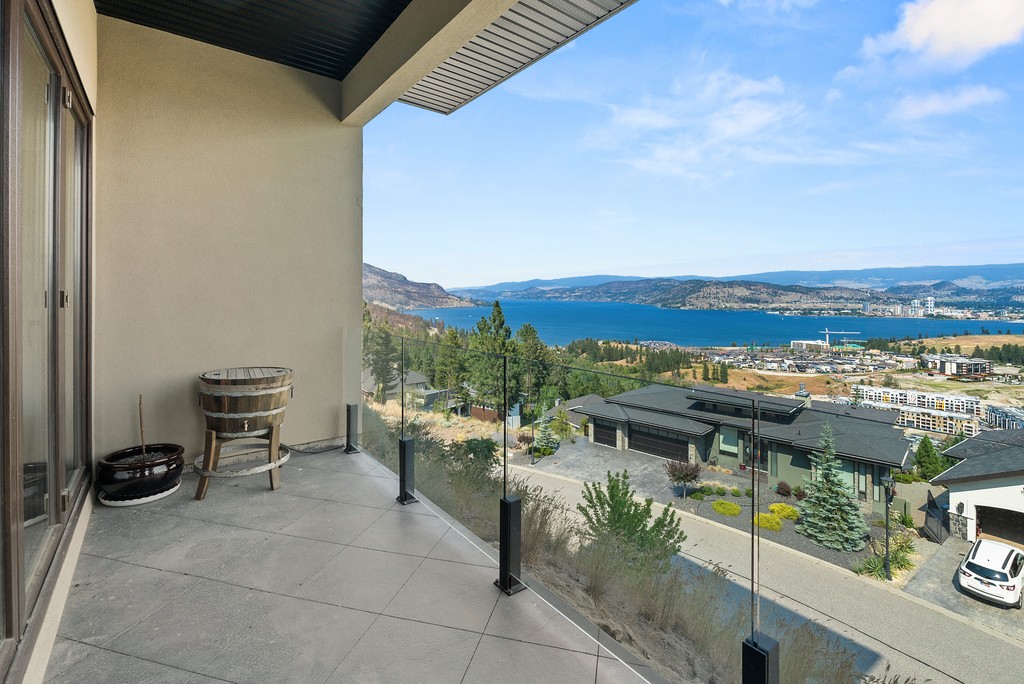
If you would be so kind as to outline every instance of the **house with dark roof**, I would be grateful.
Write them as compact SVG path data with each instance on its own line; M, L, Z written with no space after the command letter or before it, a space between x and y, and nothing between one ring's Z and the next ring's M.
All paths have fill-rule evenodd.
M407 370L404 378L404 389L406 393L422 398L427 389L428 379L422 374L414 370ZM376 395L378 388L378 382L370 369L363 369L361 377L361 389L364 400L370 400ZM385 395L385 401L396 400L402 390L403 384L397 376L387 389Z
M589 394L582 396L558 402L555 407L548 410L544 415L547 420L554 419L560 410L565 410L568 421L577 429L581 429L581 420L587 416L577 410L584 407L602 404L605 402L604 398L596 394Z
M752 392L706 387L684 388L654 385L609 397L603 402L574 409L591 419L590 440L594 443L649 453L666 458L742 469L757 467L773 481L786 481L795 486L811 475L810 454L818 449L823 427L830 424L845 481L867 509L881 510L885 507L880 478L892 469L901 469L906 463L909 451L901 429L896 426L896 413L868 408L768 396ZM751 435L756 422L760 447L752 457Z
M957 463L931 480L931 484L945 486L949 493L950 533L972 542L981 534L1014 542L1020 544L1024 543L1024 430L996 430L982 432L945 450L944 455L958 459Z

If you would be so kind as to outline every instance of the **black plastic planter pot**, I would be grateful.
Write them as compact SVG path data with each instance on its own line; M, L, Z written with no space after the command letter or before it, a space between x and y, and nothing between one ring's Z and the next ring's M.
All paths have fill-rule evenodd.
M160 443L145 446L145 455L141 446L135 446L112 453L99 461L96 482L100 502L109 505L120 506L135 505L162 498L178 488L184 464L184 447L176 444Z

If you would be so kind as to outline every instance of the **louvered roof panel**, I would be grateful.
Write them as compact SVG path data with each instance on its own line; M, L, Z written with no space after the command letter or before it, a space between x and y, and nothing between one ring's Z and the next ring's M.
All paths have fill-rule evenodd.
M632 4L637 0L520 0L491 25L406 92L398 101L441 113L448 114L463 106L599 23Z

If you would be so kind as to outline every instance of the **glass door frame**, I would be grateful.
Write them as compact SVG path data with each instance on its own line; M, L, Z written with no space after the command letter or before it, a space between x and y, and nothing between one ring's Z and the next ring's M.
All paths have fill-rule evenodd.
M0 343L0 539L0 676L17 678L26 666L40 628L43 609L50 599L74 524L89 491L91 430L91 265L93 112L67 46L51 0L0 0L0 61L4 67L0 79L0 176L4 189L0 205L0 264L2 325ZM36 40L55 74L51 104L53 133L51 222L49 238L53 245L49 268L47 325L48 329L50 446L46 487L49 494L50 528L34 568L24 569L25 539L23 517L21 406L23 389L19 323L22 319L20 247L21 186L19 168L20 96L19 51L24 40ZM65 186L70 177L78 187L81 206L73 217L64 212ZM64 136L77 133L82 136L72 160L64 157ZM65 325L74 324L74 352L65 356ZM64 435L64 417L68 410L74 411L74 435ZM65 241L69 230L76 230L77 256ZM68 464L62 444L78 453ZM64 164L81 165L69 176ZM65 269L66 258L78 261L70 270ZM68 390L63 379L70 373L72 381ZM73 464L75 473L68 479L68 467ZM74 227L65 226L65 219L78 224ZM35 37L26 34L26 21ZM66 305L62 294L71 294Z

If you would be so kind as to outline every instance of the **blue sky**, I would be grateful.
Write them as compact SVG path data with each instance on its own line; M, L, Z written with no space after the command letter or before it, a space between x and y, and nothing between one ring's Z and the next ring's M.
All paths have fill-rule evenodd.
M917 0L903 4L884 0L642 0L448 117L395 103L365 129L364 261L415 279L452 286L601 273L644 276L729 275L777 270L1024 262L1024 0Z

